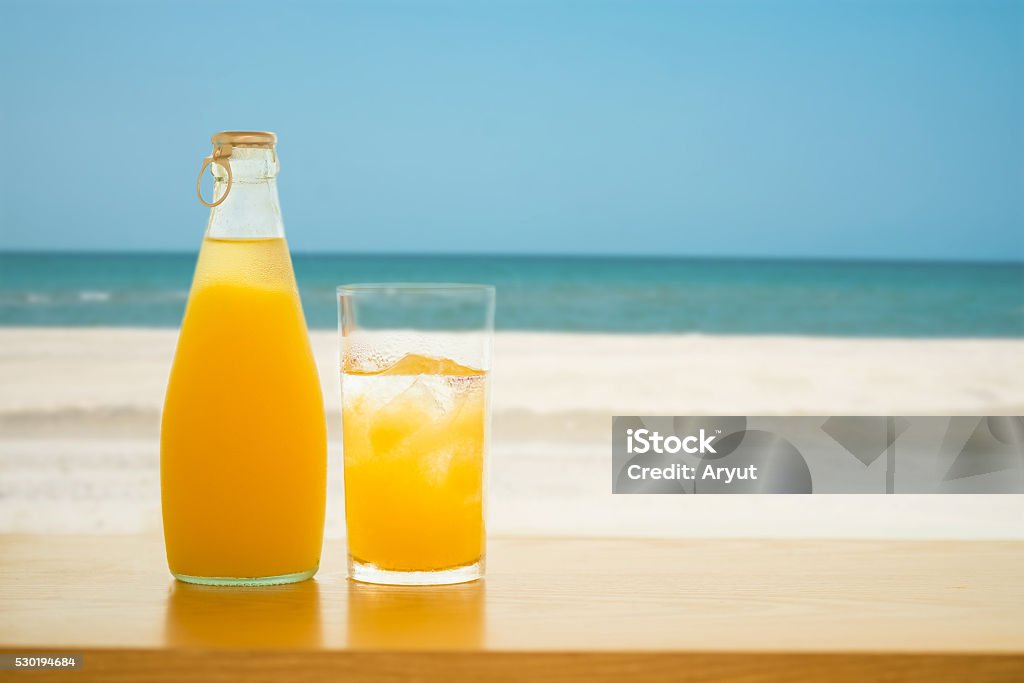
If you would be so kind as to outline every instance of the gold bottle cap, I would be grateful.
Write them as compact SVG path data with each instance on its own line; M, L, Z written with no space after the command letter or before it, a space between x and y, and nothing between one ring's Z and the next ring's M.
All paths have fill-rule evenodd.
M277 140L275 133L264 131L222 131L215 134L210 138L215 147L219 146L240 147L254 147L271 148L275 146Z

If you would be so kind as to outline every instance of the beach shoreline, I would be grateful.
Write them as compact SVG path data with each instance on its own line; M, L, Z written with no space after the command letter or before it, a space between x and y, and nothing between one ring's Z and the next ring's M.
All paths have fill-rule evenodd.
M581 334L498 332L495 339L490 527L497 534L675 537L1023 538L1024 495L622 496L611 496L610 437L612 415L1024 415L1024 339L886 339L750 336ZM136 533L159 531L159 415L177 334L176 330L132 328L0 328L0 533ZM327 536L344 534L337 373L337 334L316 330L310 335L322 380L330 434Z
M495 334L493 389L494 412L545 415L564 412L598 412L606 414L919 415L1020 415L1024 409L1024 372L1019 369L1024 353L1024 339L884 338L738 335L557 333L500 331ZM0 374L5 380L0 396L0 417L9 423L48 417L159 414L178 332L172 329L112 327L104 328L0 328ZM310 334L328 412L338 411L337 332L316 330Z

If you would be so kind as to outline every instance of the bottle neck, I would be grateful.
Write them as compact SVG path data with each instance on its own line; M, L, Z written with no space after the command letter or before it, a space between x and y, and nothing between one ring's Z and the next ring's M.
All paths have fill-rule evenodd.
M229 160L232 173L229 195L221 204L211 209L206 236L215 239L268 239L285 237L276 183L278 160L274 149L251 147L234 147ZM215 183L213 196L220 197L228 190L228 174L226 169L218 164L212 164Z

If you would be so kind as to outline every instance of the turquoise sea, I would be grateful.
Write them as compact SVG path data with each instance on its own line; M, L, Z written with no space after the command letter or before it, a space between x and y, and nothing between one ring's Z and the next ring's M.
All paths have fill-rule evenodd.
M392 281L474 282L495 284L498 292L498 329L637 333L692 332L724 334L785 334L878 337L1024 337L1024 264L987 264L762 260L497 256L409 256L296 254L294 262L307 317L312 328L336 327L335 286L344 283ZM196 254L100 254L0 253L0 326L129 326L176 327L181 321Z

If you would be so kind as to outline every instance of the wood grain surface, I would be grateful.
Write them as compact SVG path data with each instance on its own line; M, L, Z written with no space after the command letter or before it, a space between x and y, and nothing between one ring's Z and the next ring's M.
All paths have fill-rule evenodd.
M345 580L343 542L328 542L318 578L301 584L264 588L206 588L175 583L167 572L160 538L128 536L0 536L0 652L83 653L82 672L0 672L2 680L148 681L213 680L354 680L709 681L1024 680L1024 543L920 541L656 540L528 538L495 539L490 543L487 580L458 586L419 588L370 586Z

